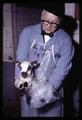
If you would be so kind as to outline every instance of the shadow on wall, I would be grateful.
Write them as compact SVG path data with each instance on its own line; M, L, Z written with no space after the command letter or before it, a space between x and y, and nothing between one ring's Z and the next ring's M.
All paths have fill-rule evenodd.
M20 116L20 103L18 95L16 90L14 86L14 68L15 68L14 64L15 66L14 62L3 62L3 103L2 110L4 117L15 117Z
M73 38L74 33L77 28L77 24L76 20L72 17L68 16L64 16L63 23L62 21L61 27L71 36L73 44L75 48L75 53L73 59L72 69L71 69L69 74L64 81L64 88L65 102L65 106L64 111L65 115L76 116L78 116L79 112L79 78L80 80L79 75L79 66L80 68L79 61L80 57L79 52L80 54L79 46Z

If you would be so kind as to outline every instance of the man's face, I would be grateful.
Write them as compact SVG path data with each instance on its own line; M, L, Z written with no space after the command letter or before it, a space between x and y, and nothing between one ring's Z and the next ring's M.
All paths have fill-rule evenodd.
M45 10L43 10L42 13L41 18L42 24L42 28L46 33L50 33L54 32L57 28L60 22L60 18L57 16Z

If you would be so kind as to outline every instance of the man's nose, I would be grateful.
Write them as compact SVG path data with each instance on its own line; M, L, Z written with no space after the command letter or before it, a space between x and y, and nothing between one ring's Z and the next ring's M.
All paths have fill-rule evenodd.
M49 22L47 26L50 27L51 27L51 24Z
M21 74L23 78L24 76L24 79L27 75L27 73L26 72L22 72Z

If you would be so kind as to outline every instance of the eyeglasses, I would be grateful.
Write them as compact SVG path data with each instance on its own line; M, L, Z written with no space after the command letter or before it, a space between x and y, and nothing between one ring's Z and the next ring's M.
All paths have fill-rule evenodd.
M50 24L52 27L56 27L60 25L59 24L52 22L50 22L46 20L40 20L46 25Z

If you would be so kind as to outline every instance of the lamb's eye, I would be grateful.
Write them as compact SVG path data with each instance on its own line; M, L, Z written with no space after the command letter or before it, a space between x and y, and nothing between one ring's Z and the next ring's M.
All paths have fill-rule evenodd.
M29 65L28 70L31 70L31 66L30 67Z

